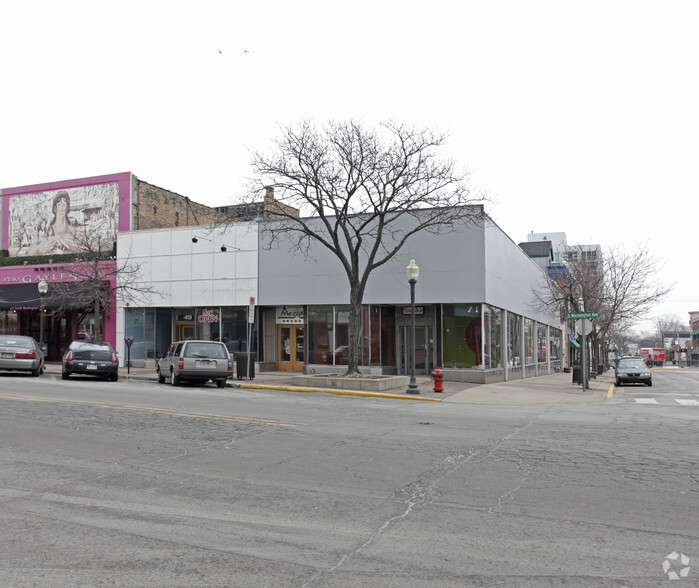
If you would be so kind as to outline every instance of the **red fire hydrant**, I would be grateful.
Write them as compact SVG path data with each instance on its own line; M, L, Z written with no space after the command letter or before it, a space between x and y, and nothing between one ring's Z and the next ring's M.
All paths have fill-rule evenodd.
M432 377L434 381L434 385L433 392L443 392L443 372L439 367L432 372Z

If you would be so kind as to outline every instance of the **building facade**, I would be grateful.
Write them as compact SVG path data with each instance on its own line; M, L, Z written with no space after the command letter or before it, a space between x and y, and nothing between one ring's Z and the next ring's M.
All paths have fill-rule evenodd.
M86 282L93 281L109 294L106 305L97 311L100 336L116 346L117 320L116 245L118 233L136 230L217 222L222 216L211 208L192 202L188 198L142 181L129 172L2 189L0 272L0 328L4 334L27 334L46 342L48 361L57 361L73 339L91 337L96 333L94 299L90 297ZM48 293L39 295L38 284L43 281L48 284Z
M133 306L119 305L117 340L132 336L131 361L153 366L171 341L191 337L224 340L232 352L255 351L258 368L316 373L343 372L347 364L349 307L349 285L338 260L319 245L312 244L303 256L288 247L267 248L263 234L275 220L235 223L225 228L205 227L120 233L117 250L120 258L127 255L147 269L144 277L156 292L145 305ZM549 277L493 222L478 225L466 225L444 234L417 233L397 258L375 270L369 280L364 297L360 359L363 372L387 374L408 373L408 359L414 347L417 373L429 373L436 367L443 367L446 379L476 382L500 381L534 376L562 369L565 350L560 317L546 316L535 309L533 292ZM413 256L421 268L416 288L415 339L411 338L409 289L404 270Z

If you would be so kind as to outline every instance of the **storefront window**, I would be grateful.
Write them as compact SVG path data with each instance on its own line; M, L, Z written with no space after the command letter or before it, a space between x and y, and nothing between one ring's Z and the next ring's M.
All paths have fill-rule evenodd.
M169 347L172 341L172 309L168 308L158 308L155 310L156 316L155 343L155 359L158 359L166 354Z
M521 354L521 347L522 317L514 313L508 313L507 328L508 350L508 365L511 367L516 366L520 366L522 361Z
M335 365L348 365L349 345L349 317L350 313L349 306L335 306L336 319L335 323L336 327L335 336L335 348L334 352L335 360Z
M237 307L223 307L221 310L222 318L222 322L219 335L219 326L215 324L211 325L209 337L201 337L211 340L215 340L219 339L225 343L231 353L247 352L247 341L248 325L247 310ZM255 350L255 339L253 334L253 339L251 343L251 351Z
M333 328L333 306L309 306L307 310L307 321L308 331L307 335L308 343L308 363L314 364L329 365L333 364L334 335Z
M502 368L502 311L496 307L484 307L484 324L485 344L484 349L485 353L484 360L484 367L487 369Z
M448 366L468 368L477 366L482 367L481 304L444 304L443 309L443 335L444 365Z
M380 330L381 350L380 365L387 366L396 366L396 349L395 334L396 330L395 321L395 307L381 307L381 321Z
M547 329L546 325L539 323L537 327L537 355L538 363L543 364L547 362Z
M18 329L17 312L10 310L4 310L0 312L0 334L18 334Z
M559 372L562 368L563 357L562 352L562 331L559 329L550 328L550 333L549 348L552 367Z
M130 353L131 359L145 359L145 353L146 345L144 337L145 308L125 308L125 337L129 337L133 338L133 342L131 346ZM128 352L125 348L124 352L126 357Z
M525 359L526 365L530 365L534 363L534 320L524 318L524 332L525 354Z

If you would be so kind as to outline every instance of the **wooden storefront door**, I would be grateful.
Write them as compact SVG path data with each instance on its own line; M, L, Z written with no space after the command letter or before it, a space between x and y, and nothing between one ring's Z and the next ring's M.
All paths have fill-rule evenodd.
M278 369L282 371L301 371L305 360L305 349L304 330L303 326L297 325L277 325L277 331L278 353Z

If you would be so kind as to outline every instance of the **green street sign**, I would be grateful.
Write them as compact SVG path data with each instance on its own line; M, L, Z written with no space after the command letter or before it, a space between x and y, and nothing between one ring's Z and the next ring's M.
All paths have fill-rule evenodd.
M588 319L596 318L600 315L598 311L586 311L584 312L574 312L568 313L568 318L571 319L590 318Z

